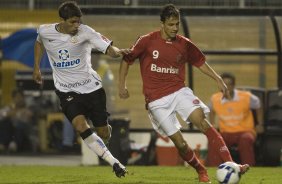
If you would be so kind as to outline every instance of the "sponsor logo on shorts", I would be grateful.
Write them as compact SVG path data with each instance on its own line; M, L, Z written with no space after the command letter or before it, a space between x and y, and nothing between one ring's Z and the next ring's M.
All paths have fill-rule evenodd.
M69 96L65 99L68 101L74 100L73 99L73 97L71 96Z

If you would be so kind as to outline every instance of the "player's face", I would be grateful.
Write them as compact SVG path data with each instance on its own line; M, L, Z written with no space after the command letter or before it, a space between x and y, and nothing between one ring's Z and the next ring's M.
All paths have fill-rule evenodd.
M79 17L72 17L64 21L64 25L65 31L69 34L73 35L77 34L79 26L80 26L81 22Z
M179 30L179 26L180 22L179 17L169 17L169 18L164 21L166 22L162 22L162 37L167 40L171 40L175 38Z

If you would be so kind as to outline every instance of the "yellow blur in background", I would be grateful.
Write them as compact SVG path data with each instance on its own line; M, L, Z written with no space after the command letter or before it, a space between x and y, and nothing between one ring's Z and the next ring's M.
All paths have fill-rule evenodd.
M211 17L205 16L195 17L187 17L191 39L200 49L205 50L220 49L224 50L241 49L259 49L263 47L274 50L276 49L274 34L270 21L266 18L246 17ZM245 56L235 55L231 56L221 55L207 55L207 61L218 73L227 72L233 72L236 76L237 86L244 86L263 87L267 89L275 88L277 85L277 73L276 56ZM131 46L139 36L159 29L160 25L159 17L155 16L97 15L84 15L82 19L84 23L89 25L110 39L114 41L114 45L121 48L127 48ZM57 10L36 10L32 11L24 10L0 10L0 36L4 38L16 31L25 28L36 28L41 24L52 23L60 21L57 14ZM138 62L135 63L130 70L127 83L131 96L128 100L121 100L116 93L115 107L118 109L124 109L128 111L128 116L131 120L131 128L151 128L144 105L144 98L142 92L142 84ZM1 63L1 105L8 104L11 100L10 93L16 86L15 77L14 77L16 70L32 70L32 69L16 61L5 61ZM212 93L218 90L215 82L196 69L193 69L194 85L194 93L207 104ZM118 79L118 72L120 59L111 59L106 56L102 56L109 61L108 62L116 80ZM260 45L260 39L263 39L264 45ZM180 34L184 34L181 28ZM260 26L263 21L263 27ZM117 89L117 81L115 84Z

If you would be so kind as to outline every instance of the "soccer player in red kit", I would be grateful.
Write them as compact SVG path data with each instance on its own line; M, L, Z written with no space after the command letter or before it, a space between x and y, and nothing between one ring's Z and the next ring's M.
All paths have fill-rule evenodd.
M209 112L208 107L197 97L193 93L191 89L185 86L185 64L189 63L196 67L202 72L216 81L219 88L227 98L230 96L227 88L221 77L206 63L205 55L188 39L178 34L180 21L180 14L178 9L172 4L165 5L160 13L161 27L160 31L155 31L140 37L132 48L132 52L124 57L124 61L121 62L119 74L119 96L124 99L129 97L129 93L126 86L126 79L130 64L132 64L137 57L140 62L141 73L143 81L143 91L150 119L155 130L162 135L168 136L173 142L177 148L181 157L197 171L199 178L199 182L204 183L210 183L206 168L201 164L193 151L187 144L180 131L180 124L176 116L176 112L188 123L190 122L206 135L208 139L218 151L217 153L223 162L232 161L229 151L224 142L221 136L212 126L207 120L205 114ZM242 174L247 171L249 167L248 165L240 165Z

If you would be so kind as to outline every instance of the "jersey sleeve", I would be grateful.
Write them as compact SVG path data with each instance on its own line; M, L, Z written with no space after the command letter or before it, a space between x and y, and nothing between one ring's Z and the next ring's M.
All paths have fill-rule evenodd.
M132 52L128 54L123 56L123 60L127 62L129 64L133 64L135 60L136 59L141 57L145 50L146 46L148 43L149 39L146 37L139 37L135 43L131 48Z
M39 41L37 42L42 43L41 33L43 28L45 25L40 25L37 29L37 36L36 41Z
M204 55L199 48L190 41L188 41L187 44L188 54L187 59L188 57L188 63L192 64L194 66L199 67L205 63L206 59Z
M107 50L107 49L112 43L111 39L110 41L109 39L98 32L97 32L93 29L89 27L88 28L87 33L86 33L91 45L92 45L92 48L101 52L105 54Z

